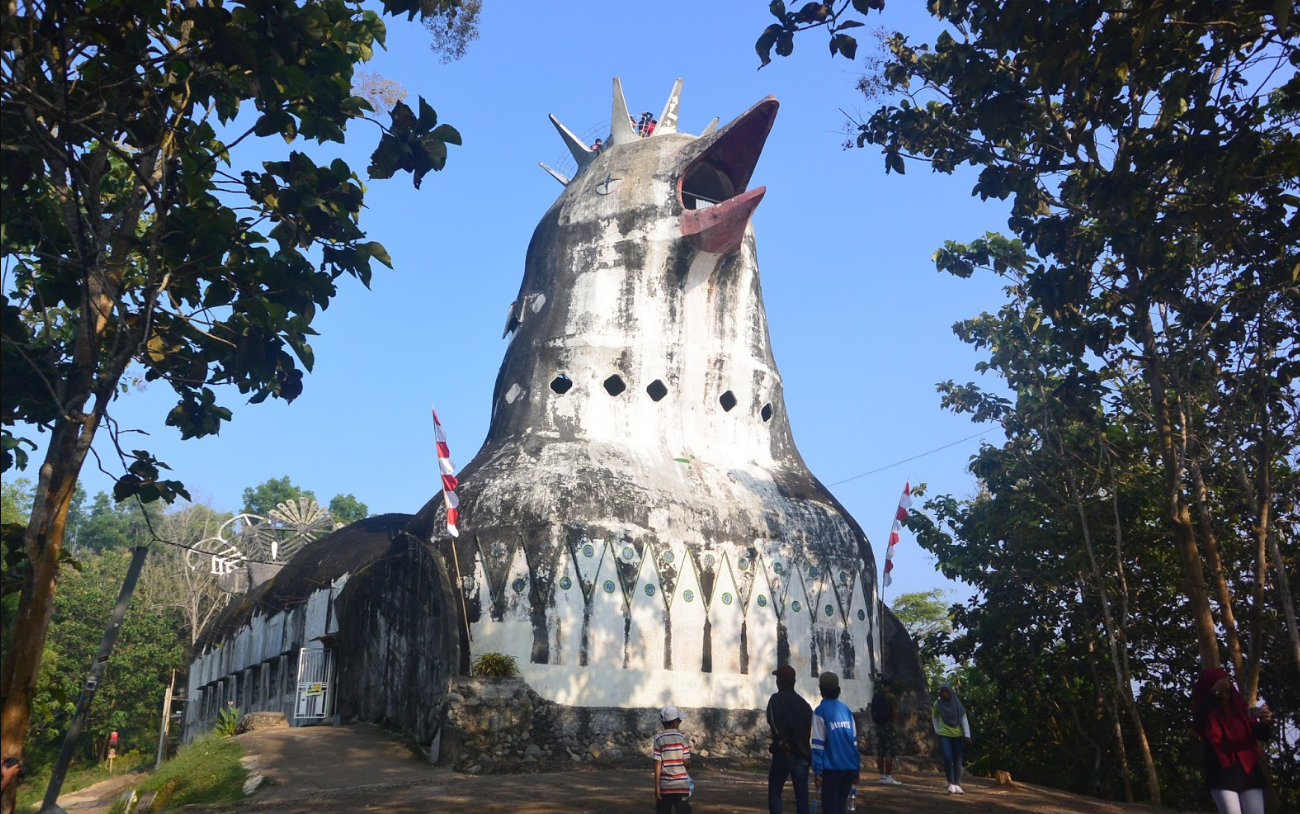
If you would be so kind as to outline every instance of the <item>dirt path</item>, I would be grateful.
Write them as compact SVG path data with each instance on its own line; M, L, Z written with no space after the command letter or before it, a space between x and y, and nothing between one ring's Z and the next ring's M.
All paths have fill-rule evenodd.
M278 814L342 814L359 811L378 811L411 814L435 811L451 814L539 814L561 810L571 814L641 814L652 809L649 766L633 768L635 761L613 769L563 762L531 774L466 775L427 765L379 729L365 726L284 729L250 733L239 738L249 756L257 760L253 773L264 773L273 783L245 802L225 809L234 812L274 811ZM943 779L935 773L895 772L904 786L880 786L869 776L858 792L858 809L866 814L914 814L920 812L979 814L1116 814L1138 812L1169 814L1167 809L1109 803L1033 786L998 787L992 780L969 778L962 796L948 796ZM691 804L701 813L762 814L767 811L766 772L731 768L700 760L692 771L697 787ZM785 809L794 811L793 793L787 786Z
M144 775L139 773L132 773L112 777L74 792L60 795L58 805L71 814L101 814L109 809L121 796L123 792L131 788L143 779Z

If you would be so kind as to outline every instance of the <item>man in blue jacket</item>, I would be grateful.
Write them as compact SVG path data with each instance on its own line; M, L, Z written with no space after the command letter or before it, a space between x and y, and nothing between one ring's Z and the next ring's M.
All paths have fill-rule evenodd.
M839 678L834 672L823 672L818 681L823 700L814 711L812 725L812 761L816 787L822 791L824 814L845 814L851 788L859 783L861 762L857 744L856 724L850 709L838 699L840 693Z

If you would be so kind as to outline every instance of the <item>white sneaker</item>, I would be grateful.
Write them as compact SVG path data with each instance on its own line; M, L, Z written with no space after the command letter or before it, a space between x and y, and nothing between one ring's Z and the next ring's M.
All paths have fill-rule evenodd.
M898 781L890 775L887 775L884 781L891 785L902 785L901 781Z
M957 787L953 784L949 784L947 787L947 792L950 794L955 794Z
M954 784L952 788L954 793L959 795L964 794L964 790L960 786Z
M889 784L890 780L887 775L881 775L879 779L879 784Z

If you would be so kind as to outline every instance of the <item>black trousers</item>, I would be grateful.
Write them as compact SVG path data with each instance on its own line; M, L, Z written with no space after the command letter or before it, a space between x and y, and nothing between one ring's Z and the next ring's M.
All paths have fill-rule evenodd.
M655 810L656 814L691 814L691 807L689 803L689 793L663 793L660 799L656 799Z

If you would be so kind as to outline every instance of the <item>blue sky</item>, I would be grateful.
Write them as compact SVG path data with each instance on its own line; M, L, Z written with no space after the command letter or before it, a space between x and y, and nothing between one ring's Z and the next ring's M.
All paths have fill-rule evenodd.
M505 349L501 327L519 286L530 233L562 188L536 165L554 162L566 152L546 117L552 112L578 134L609 120L611 77L621 77L630 109L659 112L676 77L684 78L680 129L697 134L714 115L726 122L771 93L782 107L752 182L769 190L754 219L770 333L796 441L812 472L829 485L987 430L940 410L934 384L945 379L972 380L977 356L950 333L953 321L998 308L1003 295L996 279L959 280L933 270L930 254L947 239L966 240L1004 227L1006 206L970 197L973 175L937 176L913 163L905 176L886 175L877 149L843 150L845 114L872 108L852 87L861 67L841 58L830 59L822 32L804 34L794 55L758 71L752 43L771 19L759 1L583 4L486 0L479 39L459 63L441 65L419 23L389 21L388 47L369 66L423 97L465 137L441 173L431 174L417 192L406 177L370 184L362 227L389 249L396 269L377 272L370 292L354 280L342 280L340 297L317 321L316 366L299 401L244 405L233 390L220 394L235 416L219 437L183 442L162 423L173 401L160 385L126 394L113 409L122 426L151 433L143 443L171 465L196 497L233 510L244 487L285 474L323 499L352 492L375 512L415 512L438 488L428 404L436 401L457 463L468 463L486 435L493 383ZM928 482L933 493L972 494L974 481L964 469L978 439L831 488L868 533L880 558L903 482ZM905 533L887 600L898 593L948 585ZM920 4L893 3L870 22L929 42L937 29ZM361 171L379 133L360 125L340 153ZM83 478L91 493L111 486L90 462ZM859 56L871 49L866 27ZM295 145L325 156L315 145Z

